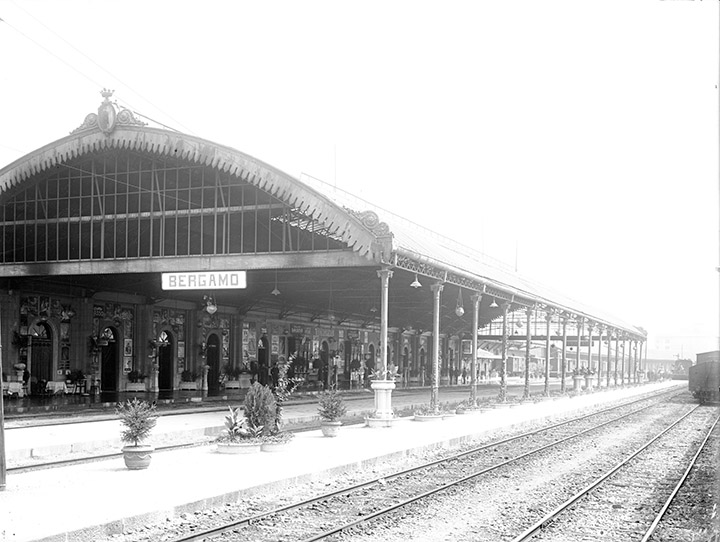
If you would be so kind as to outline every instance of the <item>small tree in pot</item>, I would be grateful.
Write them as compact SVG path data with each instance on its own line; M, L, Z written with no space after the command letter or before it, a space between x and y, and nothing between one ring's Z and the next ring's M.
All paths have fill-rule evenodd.
M340 393L334 387L329 390L321 394L319 399L318 412L321 418L321 429L324 436L333 437L338 435L341 424L342 426L341 418L346 414L347 410L344 399Z
M116 412L125 428L121 434L121 440L127 445L122 448L126 467L132 470L144 469L149 466L154 449L152 445L140 444L148 438L157 421L156 403L151 403L133 398L117 405Z
M263 430L262 426L256 427L252 426L242 409L239 407L235 409L229 406L229 413L225 419L225 431L216 439L218 452L223 453L246 453L260 450L263 440L262 434Z

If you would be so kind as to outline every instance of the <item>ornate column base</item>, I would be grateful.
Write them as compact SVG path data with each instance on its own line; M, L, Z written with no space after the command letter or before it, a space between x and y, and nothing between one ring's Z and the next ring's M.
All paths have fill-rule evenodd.
M393 423L397 421L392 409L391 393L395 386L394 380L375 380L371 382L371 387L374 391L375 395L375 412L370 416L365 418L366 426L373 427L392 427Z

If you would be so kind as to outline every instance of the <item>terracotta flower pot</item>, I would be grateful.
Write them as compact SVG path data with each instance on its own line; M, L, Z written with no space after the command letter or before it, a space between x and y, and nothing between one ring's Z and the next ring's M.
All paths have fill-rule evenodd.
M244 454L253 453L261 451L261 442L257 441L249 441L247 442L217 442L217 452L227 454Z
M321 423L321 429L323 436L328 437L334 437L338 436L340 428L342 424L342 421L338 421L323 420Z
M146 469L150 464L154 447L150 445L139 445L137 446L124 446L122 449L124 459L126 467L131 470L137 470Z

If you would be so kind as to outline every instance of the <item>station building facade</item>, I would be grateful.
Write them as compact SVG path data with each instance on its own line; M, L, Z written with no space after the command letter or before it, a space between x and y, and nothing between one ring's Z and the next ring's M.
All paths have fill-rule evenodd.
M133 384L154 392L176 390L190 384L214 394L236 379L245 387L250 377L265 383L272 378L275 363L292 363L295 374L320 387L361 385L364 368L395 373L402 385L442 383L481 377L481 358L507 372L507 360L523 374L531 361L534 373L566 370L573 366L606 374L620 356L626 379L641 367L645 331L594 308L585 307L534 284L479 253L328 186L310 185L239 151L197 137L147 126L126 109L118 110L107 93L101 107L68 136L36 150L0 170L0 330L3 381L24 381L25 393L46 393L82 372L88 393L122 392Z

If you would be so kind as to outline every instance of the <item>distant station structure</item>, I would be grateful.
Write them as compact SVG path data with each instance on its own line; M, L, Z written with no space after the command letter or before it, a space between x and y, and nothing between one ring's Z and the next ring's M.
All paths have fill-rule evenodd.
M368 424L392 425L391 392L397 386L431 385L433 403L437 406L438 386L462 381L473 385L495 373L504 386L507 374L543 378L581 372L607 386L641 379L646 331L597 308L585 306L522 277L497 261L332 187L298 179L237 150L196 137L146 125L131 110L117 108L110 91L104 91L102 105L67 136L37 149L0 170L0 304L3 389L5 393L40 394L78 390L88 394L119 393L136 386L153 393L194 385L212 395L228 385L248 386L251 379L270 384L275 366L283 366L315 388L359 386L369 375L376 393L376 410Z

